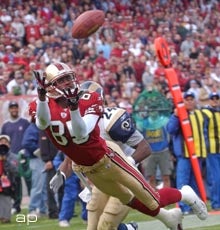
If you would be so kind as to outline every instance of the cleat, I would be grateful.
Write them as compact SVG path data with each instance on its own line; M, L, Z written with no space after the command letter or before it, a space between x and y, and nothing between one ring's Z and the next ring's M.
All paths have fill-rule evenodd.
M208 215L208 213L206 205L197 195L191 187L187 185L184 185L181 189L180 191L182 195L182 201L189 205L192 209L194 214L198 215L197 216L200 220L204 220L207 219Z
M168 211L170 215L171 216L167 219L167 223L165 223L168 228L168 229L173 230L183 230L182 226L182 222L183 216L181 210L178 208L174 208L169 210Z
M159 214L155 217L158 219L164 224L165 224L168 229L171 230L183 230L182 225L183 214L182 213L180 208L175 208L168 210L161 208Z

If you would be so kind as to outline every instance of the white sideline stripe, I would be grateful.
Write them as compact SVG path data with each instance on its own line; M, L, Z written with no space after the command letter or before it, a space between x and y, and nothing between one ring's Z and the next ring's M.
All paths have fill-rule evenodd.
M183 223L183 229L185 230L186 229L197 227L195 228L202 227L206 227L210 226L219 225L219 230L220 228L220 215L209 215L207 219L208 220L200 220L194 215L187 215L189 216L184 216ZM157 220L152 220L154 221L140 222L138 224L138 230L144 230L148 229L159 230L167 230L166 226L164 224Z

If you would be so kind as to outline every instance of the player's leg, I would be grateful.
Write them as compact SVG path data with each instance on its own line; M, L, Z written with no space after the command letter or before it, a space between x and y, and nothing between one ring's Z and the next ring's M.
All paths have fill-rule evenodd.
M157 193L146 181L141 173L127 161L123 154L119 153L121 151L117 145L114 152L113 150L109 156L104 158L96 167L86 173L86 176L101 190L105 193L111 195L120 199L123 204L126 204L135 209L150 216L154 216L163 221L167 226L167 221L169 216L173 217L174 215L166 210L161 210L160 208L180 201L183 197L184 201L192 202L191 198L195 199L198 197L191 193L192 197L184 196L185 189L183 192L173 188L166 188L162 189ZM196 202L196 206L201 210L202 214L207 215L207 211L204 206L204 204L201 200L198 202ZM201 213L197 212L198 210L194 209L199 218L201 217ZM173 210L177 213L179 217L179 215L176 210Z
M118 229L119 224L122 222L127 215L130 209L128 206L122 204L119 199L118 199L114 197L110 197L101 216L100 217L98 227L97 229L100 230L114 230Z
M176 229L177 226L181 224L182 217L180 209L170 210L160 209L159 198L159 194L154 191L151 187L143 189L143 183L137 182L138 181L133 174L139 171L135 169L130 171L130 173L124 172L121 167L107 159L107 162L101 167L100 165L97 170L93 170L84 174L102 191L118 198L125 204L127 204L131 207L147 215L153 216L162 221L165 225L171 229ZM133 189L139 199L137 199L128 187L121 184L126 182L132 190ZM176 194L169 192L171 198L173 198ZM163 200L163 204L168 201ZM117 182L120 181L121 183Z
M110 196L102 192L94 186L93 186L92 190L92 194L91 199L88 203L87 206L87 217L87 230L97 230L99 219L102 214L106 204Z
M174 188L164 188L158 191L160 196L159 200L160 206L161 207L165 207L168 205L173 204L179 201L182 201L189 205L192 209L199 219L203 220L207 218L207 208L205 204L197 195L190 186L184 186L179 190L178 190ZM147 203L143 200L140 193L138 193L142 190L134 191L138 187L136 182L138 181L145 186L142 186L149 191L154 198L155 196L155 191L151 191L153 190L148 188L150 187L148 184L145 180L143 181L141 177L142 175L135 174L135 172L133 172L134 183L133 186L131 182L127 184L127 187L136 195L133 199L129 204L130 206L134 208L138 207L138 210L141 211L141 206L142 206L144 212L142 213L147 212L144 214L152 215L152 213L147 210L144 210L142 204L146 204L144 205L148 207L148 200ZM119 156L119 160L115 159L117 165L120 165L120 168L124 169L124 173L126 171L128 172L127 176L129 177L132 173L132 169L131 169L127 171L128 168L126 166L123 168L123 164L120 164L120 156L124 157L123 156L123 153L116 147L118 146L113 146L114 149L115 147L116 152L120 153ZM132 205L133 201L141 201L142 205L138 202L133 206ZM132 181L131 177L128 181ZM116 154L116 158L118 157ZM136 204L139 203L139 205Z
M153 213L160 203L161 201L162 207L177 202L175 201L181 199L181 194L178 190L171 188L168 190L173 194L161 200L160 194L153 188L147 183L144 177L137 169L137 168L130 164L121 149L116 144L111 142L107 142L109 147L113 150L113 154L110 154L110 160L111 158L112 167L108 169L113 171L111 173L111 178L119 183L125 187L130 191L132 191L134 197L140 201L152 211L151 215L155 215ZM130 204L131 200L127 201L122 199L124 199L124 195L117 194L122 203L126 204Z

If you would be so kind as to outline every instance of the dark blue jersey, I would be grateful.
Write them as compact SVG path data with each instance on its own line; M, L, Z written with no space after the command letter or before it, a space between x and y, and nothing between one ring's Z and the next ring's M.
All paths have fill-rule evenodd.
M22 149L21 142L22 144L23 135L26 129L29 125L29 121L23 118L19 118L19 119L12 121L14 120L8 120L4 122L2 127L1 134L7 135L10 137L11 141L11 148L10 146L11 152L18 154L17 153Z

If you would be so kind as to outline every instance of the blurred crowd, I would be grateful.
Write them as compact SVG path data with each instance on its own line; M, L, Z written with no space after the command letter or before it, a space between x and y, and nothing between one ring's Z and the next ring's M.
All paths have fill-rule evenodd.
M10 0L1 1L0 18L0 102L5 95L20 98L37 95L37 85L31 70L45 69L52 61L61 61L75 69L79 81L92 80L101 84L104 88L106 101L108 106L118 106L132 113L133 107L139 95L144 91L149 92L156 91L162 94L165 98L170 99L171 95L167 83L163 66L159 63L155 53L154 40L159 36L165 37L169 45L172 63L178 77L182 92L191 91L195 99L197 107L201 108L208 103L212 92L220 93L220 1L214 0L197 0L193 1L187 0L103 0L50 0L46 1ZM71 29L76 18L83 12L90 9L100 9L106 12L105 23L95 34L86 39L75 40L71 35ZM18 214L21 210L15 210ZM58 218L58 214L52 217Z
M159 36L164 36L167 40L170 48L173 66L177 73L183 91L192 88L199 103L205 103L211 90L219 91L220 71L220 34L219 11L220 5L219 1L170 1L166 0L154 1L141 0L137 1L126 0L122 1L114 0L110 1L79 1L75 0L63 1L17 1L9 0L2 3L0 14L0 95L36 95L36 83L32 75L32 69L43 69L53 61L62 61L75 68L80 81L91 79L99 82L104 88L109 103L113 102L129 109L139 94L144 89L154 87L169 97L169 92L164 75L164 69L157 60L154 50L154 39ZM106 13L106 19L104 24L97 33L87 39L76 40L71 37L71 28L78 15L88 9L103 9Z

